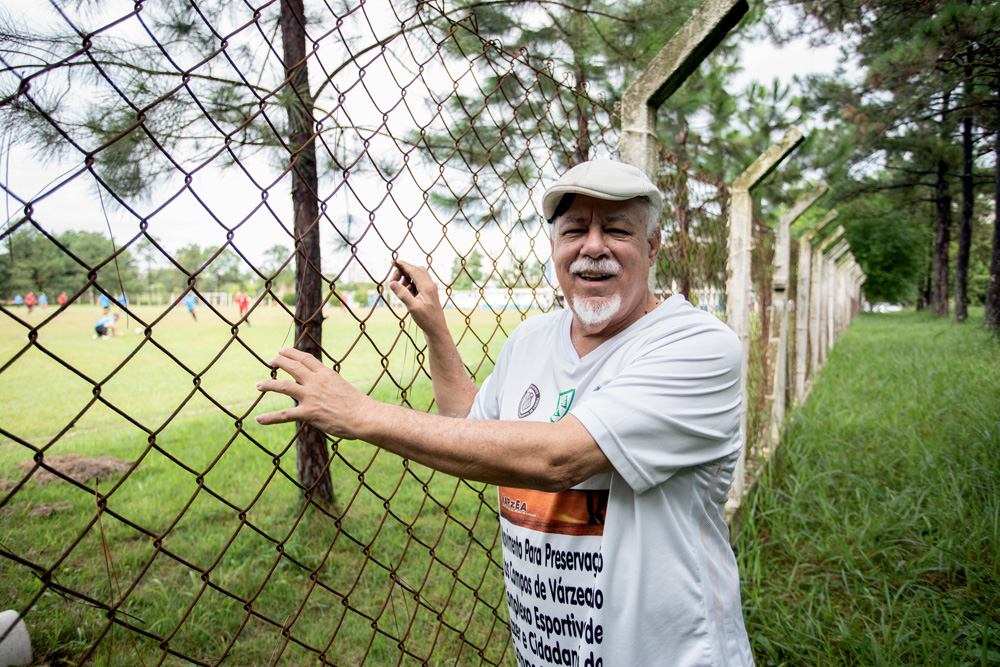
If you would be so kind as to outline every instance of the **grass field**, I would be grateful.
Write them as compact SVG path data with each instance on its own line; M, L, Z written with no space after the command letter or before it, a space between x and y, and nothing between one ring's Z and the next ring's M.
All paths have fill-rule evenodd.
M53 665L74 664L92 653L91 664L110 665L214 663L224 655L233 665L313 665L321 653L333 664L479 664L502 661L508 646L494 492L404 462L360 442L335 442L331 471L338 502L331 513L303 507L297 485L293 425L261 428L251 416L287 403L282 397L260 397L253 384L267 375L266 360L294 341L288 315L279 307L259 308L238 332L203 305L196 324L186 312L139 307L135 312L142 321L119 319L124 335L103 341L91 336L100 309L77 305L46 322L56 309L17 312L38 334L5 315L0 320L0 480L6 480L0 515L0 609L25 610L35 649ZM407 403L422 411L431 407L430 383L421 369L423 337L384 307L361 322L345 309L329 309L324 326L324 347L348 379L380 400ZM96 484L20 482L37 450L47 458L71 453L136 461L136 470ZM506 335L490 312L474 312L469 330L461 313L448 311L464 357L486 375ZM509 312L503 324L508 333L522 317ZM49 516L32 516L49 507Z
M742 528L734 545L743 569L742 589L746 621L758 665L1000 665L1000 342L981 329L981 308L962 326L915 311L860 316L835 348L804 408L794 413L783 444L741 512Z

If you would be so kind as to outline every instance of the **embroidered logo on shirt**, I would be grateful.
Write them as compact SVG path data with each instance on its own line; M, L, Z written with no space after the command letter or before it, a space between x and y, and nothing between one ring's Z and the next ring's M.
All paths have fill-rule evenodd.
M540 398L540 392L536 385L530 384L521 399L518 408L518 414L519 418L523 419L530 415L538 406Z
M550 422L556 422L562 419L569 411L575 396L575 389L571 389L567 391L561 392L558 397L556 411L550 419Z

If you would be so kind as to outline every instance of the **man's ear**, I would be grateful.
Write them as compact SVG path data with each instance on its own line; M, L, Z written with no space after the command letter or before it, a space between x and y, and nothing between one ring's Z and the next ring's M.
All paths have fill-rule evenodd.
M659 229L655 234L647 237L649 265L654 267L661 245Z

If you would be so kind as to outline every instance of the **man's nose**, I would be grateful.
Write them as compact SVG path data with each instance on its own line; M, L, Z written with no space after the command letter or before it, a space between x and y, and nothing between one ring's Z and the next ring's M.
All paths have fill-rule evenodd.
M581 250L582 254L592 257L599 257L607 254L607 247L604 232L601 226L596 224L590 226L587 234L584 240L584 244Z

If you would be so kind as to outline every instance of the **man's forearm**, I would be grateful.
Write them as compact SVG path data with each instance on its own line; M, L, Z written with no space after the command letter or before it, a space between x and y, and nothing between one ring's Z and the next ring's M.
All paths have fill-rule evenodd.
M478 391L478 387L467 371L449 331L442 332L425 332L428 349L429 366L435 401L439 414L447 416L464 418L469 414Z
M499 485L550 491L564 490L594 475L613 468L588 432L575 418L569 417L557 423L458 419L420 412L396 405L377 403L365 411L365 418L356 435L362 440L436 470L465 479Z
M424 332L428 348L430 372L436 404L440 414L455 417L464 417L469 414L478 389L466 370L450 332L440 300L437 286L426 269L398 260L395 266L389 285L390 289L404 304L417 326Z

